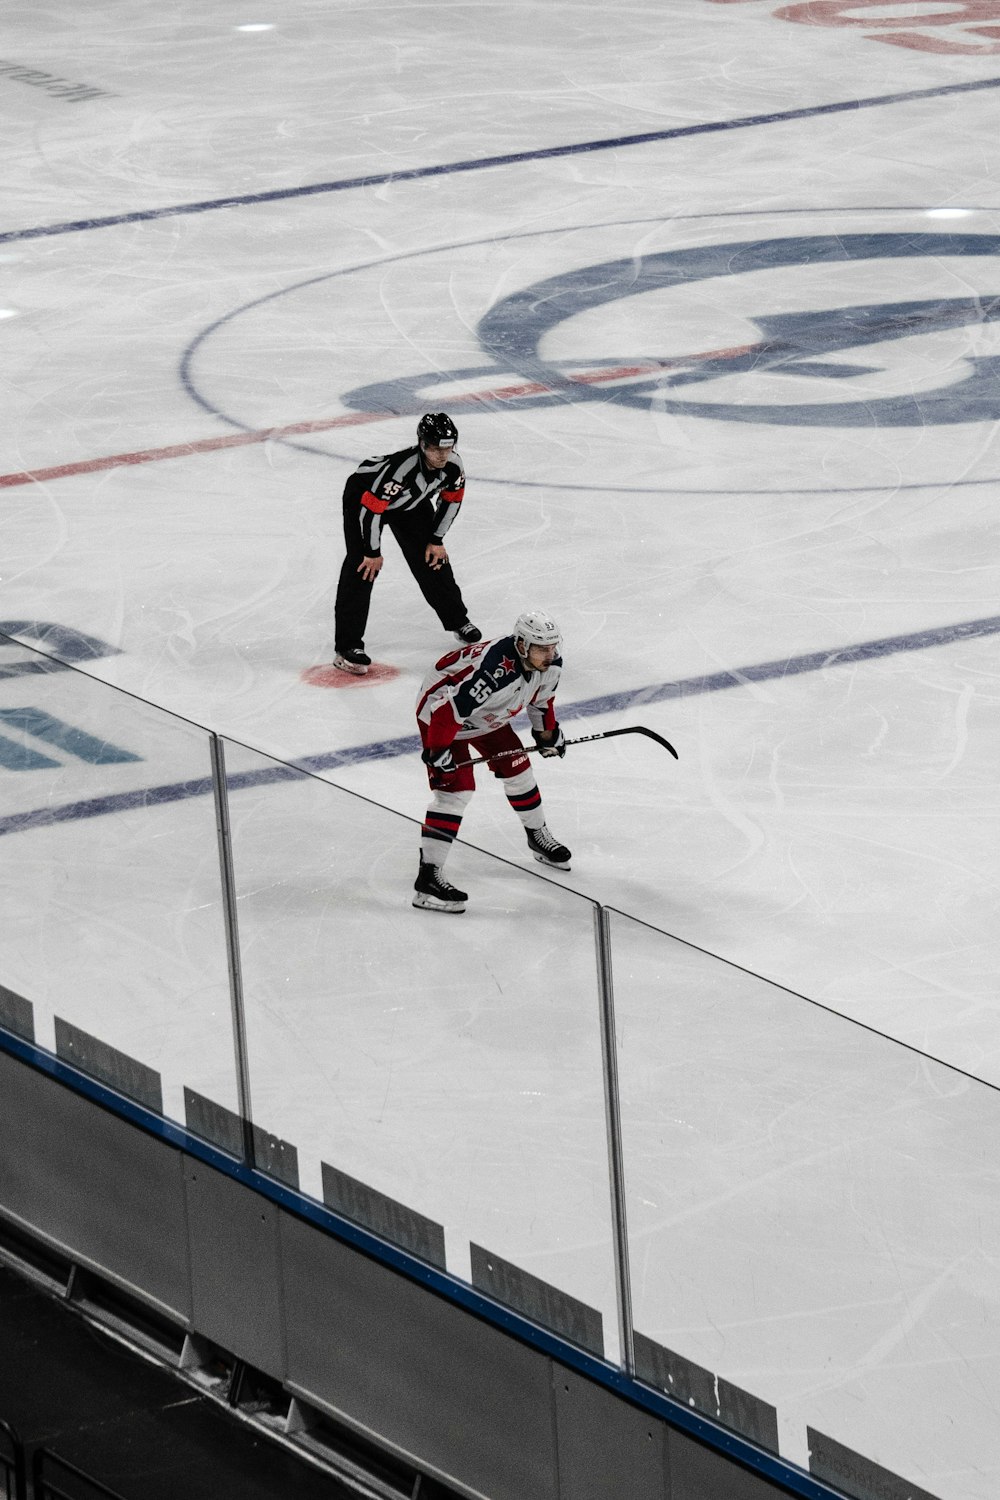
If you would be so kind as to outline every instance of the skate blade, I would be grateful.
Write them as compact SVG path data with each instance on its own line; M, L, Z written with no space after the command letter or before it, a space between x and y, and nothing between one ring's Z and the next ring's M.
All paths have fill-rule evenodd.
M417 908L450 913L463 913L466 908L466 902L450 901L445 901L433 896L417 893L413 896L412 905Z
M343 658L335 657L333 663L334 667L338 669L358 676L367 675L369 669L365 666L349 662Z
M571 871L571 861L560 862L550 859L540 853L532 851L534 859L543 865L563 871Z

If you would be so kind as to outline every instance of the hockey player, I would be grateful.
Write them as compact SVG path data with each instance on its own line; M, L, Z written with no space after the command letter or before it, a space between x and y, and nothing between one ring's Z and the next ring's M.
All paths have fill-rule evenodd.
M427 413L417 423L417 445L365 460L346 482L343 498L346 555L341 570L335 604L335 667L363 676L372 662L363 647L372 588L383 564L381 536L384 525L392 529L405 560L425 597L445 628L466 644L481 641L481 632L471 624L443 542L464 497L465 473L455 447L458 435L456 426L445 413Z
M510 805L525 828L529 848L540 863L569 870L571 851L554 839L546 827L540 794L523 744L509 722L523 709L527 710L533 736L544 757L565 756L566 741L555 715L554 698L562 669L560 631L546 611L532 607L518 616L512 634L454 651L439 660L422 685L416 712L433 797L422 827L419 872L414 888L413 906L448 912L463 912L468 896L443 878L443 867L474 789L474 770L468 763L473 749L487 758L490 770L503 784Z

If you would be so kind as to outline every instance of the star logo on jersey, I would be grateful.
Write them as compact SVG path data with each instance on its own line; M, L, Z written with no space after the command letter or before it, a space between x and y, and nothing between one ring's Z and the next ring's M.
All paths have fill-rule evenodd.
M493 674L494 681L499 681L504 677L513 673L515 665L513 661L505 656Z

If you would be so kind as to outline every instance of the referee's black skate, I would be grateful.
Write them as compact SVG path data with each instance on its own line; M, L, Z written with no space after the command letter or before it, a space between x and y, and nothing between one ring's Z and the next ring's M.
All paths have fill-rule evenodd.
M339 669L358 675L365 675L371 664L371 658L360 648L349 648L342 651L337 649L333 664Z
M526 829L528 845L536 860L546 865L565 870L570 869L571 851L554 839L545 825L538 829Z
M472 644L477 643L482 640L482 632L473 624L467 620L463 625L453 632L454 637L463 644Z
M414 885L414 894L412 905L418 908L448 912L460 913L464 911L468 898L467 894L453 886L444 879L440 869L437 865L421 860L417 879Z

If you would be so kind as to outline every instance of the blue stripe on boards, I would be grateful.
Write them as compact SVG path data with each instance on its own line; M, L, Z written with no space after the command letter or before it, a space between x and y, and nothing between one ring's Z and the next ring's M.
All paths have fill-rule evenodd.
M560 706L560 721L587 718L673 699L683 698L870 660L1000 634L1000 615L744 667L707 675L639 688ZM0 835L60 823L180 801L212 793L211 779L203 778L80 801L60 807L45 807L0 818ZM410 735L303 758L294 766L276 762L267 769L230 775L227 780L230 791L294 780L304 771L316 773L418 753L420 738Z
M533 161L565 157L720 132L750 128L1000 87L1000 77L938 86L741 117L558 146L362 176L291 188L274 190L32 228L0 232L0 243L24 240L232 208L487 169Z

